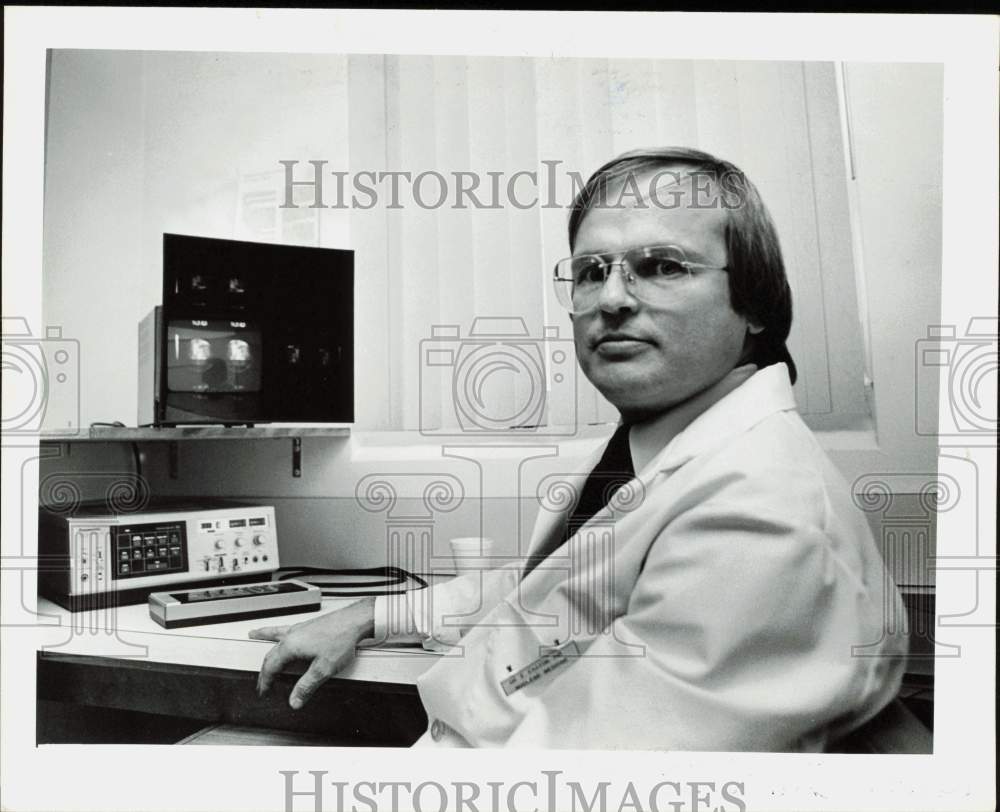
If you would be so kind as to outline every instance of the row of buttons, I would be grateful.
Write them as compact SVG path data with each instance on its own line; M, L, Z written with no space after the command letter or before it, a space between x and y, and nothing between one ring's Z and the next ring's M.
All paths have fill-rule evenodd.
M144 536L139 534L133 535L119 535L117 538L117 545L119 549L131 547L139 547L151 545L163 545L169 543L171 545L178 545L180 541L178 533L170 533L168 534L148 534Z
M167 560L157 559L146 561L140 560L127 563L123 562L119 564L119 573L124 575L145 572L156 572L170 570L182 570L181 559L178 557Z
M225 555L220 555L214 558L209 557L203 558L203 567L206 572L211 571L214 559L216 572L226 572ZM253 555L252 562L255 564L261 561L267 562L269 557L266 553L261 556ZM239 558L233 557L232 562L231 571L236 571L240 570L240 562ZM243 567L248 566L252 561L248 554L243 557Z
M158 547L152 546L145 547L145 558L150 559L158 557L164 558L168 556L180 558L181 550L180 546L174 546L170 547L162 546ZM121 561L139 560L144 557L142 548L137 548L130 551L126 549L120 550L119 557Z

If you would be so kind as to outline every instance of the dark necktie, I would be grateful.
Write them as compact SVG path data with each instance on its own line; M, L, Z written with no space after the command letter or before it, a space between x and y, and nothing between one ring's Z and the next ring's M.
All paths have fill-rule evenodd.
M596 514L608 505L615 492L635 476L629 445L629 424L622 424L616 430L609 441L600 459L586 479L576 504L561 536L553 536L549 543L533 554L526 563L522 578L526 577L539 563L559 548Z

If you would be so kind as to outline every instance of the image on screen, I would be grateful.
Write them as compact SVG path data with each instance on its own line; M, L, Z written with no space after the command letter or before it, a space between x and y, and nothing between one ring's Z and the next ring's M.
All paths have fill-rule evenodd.
M215 319L177 319L167 323L167 387L169 391L211 394L240 392L255 393L261 389L262 345L260 330L250 322Z

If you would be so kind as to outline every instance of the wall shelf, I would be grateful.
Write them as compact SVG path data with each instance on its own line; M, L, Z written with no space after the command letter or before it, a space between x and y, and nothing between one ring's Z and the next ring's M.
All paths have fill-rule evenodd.
M179 462L178 442L204 440L227 440L290 439L292 444L291 468L293 477L300 478L302 474L302 437L350 437L351 431L350 426L280 425L256 426L252 427L213 425L209 426L143 427L92 426L77 433L40 433L39 440L44 443L101 442L169 442L168 464L170 478L178 478Z
M258 426L250 427L213 425L209 426L182 426L169 428L93 426L75 433L56 432L52 433L41 432L39 439L44 442L119 441L134 442L200 440L236 440L315 437L350 437L351 428L343 426Z

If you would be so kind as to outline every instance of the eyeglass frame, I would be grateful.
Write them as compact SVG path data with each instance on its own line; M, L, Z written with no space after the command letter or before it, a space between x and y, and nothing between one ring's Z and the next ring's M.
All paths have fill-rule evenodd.
M638 246L618 252L590 253L575 255L561 259L555 265L553 271L553 280L559 304L570 313L575 315L590 311L598 304L602 290L615 266L620 267L626 284L634 286L638 280L632 271L626 268L625 259L626 255L637 250L650 251L657 249L669 249L679 252L681 256L687 257L684 249L674 244L657 244L646 246ZM604 277L596 299L590 306L581 310L575 310L569 307L561 300L559 283L573 283L575 279L559 276L559 268L564 264L584 257L596 257L601 259L601 266L604 270ZM686 259L676 261L691 273L692 269L730 271L728 265L716 266L696 262ZM635 294L634 288L629 293L638 300L650 304ZM617 257L609 262L602 261L605 256ZM572 301L572 290L569 295Z

